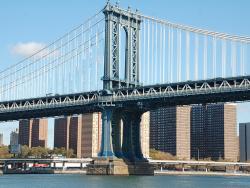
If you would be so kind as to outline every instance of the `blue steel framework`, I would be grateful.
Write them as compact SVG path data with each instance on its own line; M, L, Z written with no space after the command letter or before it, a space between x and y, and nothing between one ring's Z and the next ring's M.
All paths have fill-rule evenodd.
M104 90L100 92L80 93L58 96L53 96L41 98L36 98L27 100L11 101L0 103L0 120L3 121L43 117L63 115L78 114L88 112L102 111L103 127L102 144L100 156L107 157L125 157L131 160L142 159L139 137L139 128L140 118L143 112L160 107L191 104L200 104L235 101L243 101L250 100L250 77L231 77L233 78L222 79L222 78L198 81L190 82L186 82L149 86L144 86L133 88L127 88L115 89L111 91ZM120 119L124 122L123 140L122 149L119 141L120 135Z
M103 90L99 90L91 92L84 92L69 94L57 94L34 98L0 102L0 121L15 120L33 118L63 115L79 114L87 112L94 112L98 111L102 112L102 141L99 156L106 158L112 157L123 158L132 161L143 160L143 157L140 146L140 126L141 115L146 111L160 107L191 104L210 103L236 101L245 101L250 99L250 76L236 76L227 78L219 78L190 81L144 86L140 85L140 78L139 73L141 68L139 48L140 42L140 32L142 20L144 27L150 29L144 34L145 40L147 36L148 43L143 43L149 47L144 49L143 60L145 61L149 51L150 41L152 45L152 53L158 53L152 56L152 61L157 61L154 66L149 64L150 57L147 58L148 66L147 73L152 68L152 74L157 71L155 65L160 65L160 84L164 79L164 66L163 62L166 57L165 53L161 54L162 47L165 48L164 44L154 44L152 43L154 34L159 38L166 42L165 26L168 26L168 44L169 50L168 57L170 62L167 76L172 77L174 55L173 54L173 37L174 33L173 29L177 29L178 43L178 65L176 69L178 74L178 81L180 81L181 71L181 35L180 30L186 31L187 52L189 52L190 38L190 32L205 36L213 37L213 73L216 73L216 46L215 39L224 40L231 40L246 45L250 42L249 38L245 37L231 36L226 34L196 29L151 18L107 4L103 11L105 18L105 49L103 85ZM121 72L120 51L120 32L123 28L126 34L125 61L125 80L121 80L120 70ZM195 58L193 59L195 63L195 77L198 77L198 62L199 60L197 47L199 43L197 34L195 37ZM242 47L241 60L241 73L244 75L244 59L245 51ZM236 54L236 50L233 42L231 59L235 68ZM227 57L225 51L228 49L223 45L223 67L222 72L225 72L225 62ZM98 35L94 35L95 43L88 42L88 48L94 45L98 46ZM204 56L204 74L207 74L207 53ZM155 26L156 30L144 21L151 22L156 21ZM186 52L187 60L187 65L191 60ZM149 31L153 31L153 35L151 40ZM203 50L207 52L207 41ZM123 131L121 129L121 119L123 122ZM5 78L12 74L7 72ZM157 29L162 24L164 28ZM189 78L189 72L187 71L187 78ZM122 143L120 139L123 132ZM163 57L156 57L163 54ZM160 48L159 53L156 48ZM13 84L11 79L11 89ZM75 47L74 50L79 48Z

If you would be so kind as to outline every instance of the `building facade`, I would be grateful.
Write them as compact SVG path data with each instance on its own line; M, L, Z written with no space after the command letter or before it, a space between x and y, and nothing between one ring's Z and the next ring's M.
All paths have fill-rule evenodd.
M10 145L17 145L20 143L18 142L19 132L17 128L16 130L11 132L10 135Z
M210 158L214 160L224 159L230 161L237 161L238 154L237 143L236 110L236 104L211 104L209 105L200 105L192 106L191 113L191 157L197 159L206 158Z
M102 124L101 113L91 113L89 114L84 114L81 116L82 120L81 119L82 124L82 128L81 147L81 157L85 158L88 157L97 157L100 150L101 139L102 131Z
M183 159L190 160L190 114L191 106L178 106L176 107L160 108L156 110L152 110L150 113L150 148L151 148L172 154L172 155L177 157L179 159Z
M145 158L149 158L149 142L150 138L149 140L150 124L150 112L146 112L142 115L141 119L140 128L141 126L140 133L141 147L143 155Z
M71 149L73 149L75 155L79 158L81 157L81 116L74 116L70 118L69 127L69 142L68 147Z
M211 104L209 105L177 106L177 107L160 108L150 112L150 147L160 151L167 152L180 159L188 159L192 158L199 159L209 158L215 160L224 159L230 161L237 161L238 157L238 148L236 120L236 104Z
M3 135L4 134L0 133L0 146L3 146Z
M101 136L101 113L90 113L88 114L83 114L78 116L68 117L59 118L55 119L54 130L54 147L58 148L63 147L67 150L69 149L73 149L74 153L78 158L97 157L100 148Z
M239 142L240 148L240 161L243 162L250 161L250 123L240 123L239 126L239 140L240 144Z
M23 145L27 145L29 147L36 147L40 146L43 147L47 147L47 138L48 124L48 120L46 119L32 119L30 120L20 120L19 123L19 141L18 139L19 144Z
M67 151L69 148L69 129L70 117L62 117L60 118L56 118L54 121L54 148L65 148Z

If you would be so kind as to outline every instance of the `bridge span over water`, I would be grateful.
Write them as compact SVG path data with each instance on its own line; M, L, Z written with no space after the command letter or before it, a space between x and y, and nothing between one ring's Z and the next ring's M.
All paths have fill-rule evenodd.
M32 118L79 114L98 111L102 112L102 143L99 155L101 159L124 159L130 166L139 161L145 161L141 152L140 139L140 123L141 115L145 112L159 107L168 106L225 102L235 102L248 101L250 97L250 37L233 35L178 24L148 16L136 11L122 9L117 5L107 4L103 9L82 24L30 57L0 72L0 121L5 121ZM123 123L123 131L121 131L121 119Z

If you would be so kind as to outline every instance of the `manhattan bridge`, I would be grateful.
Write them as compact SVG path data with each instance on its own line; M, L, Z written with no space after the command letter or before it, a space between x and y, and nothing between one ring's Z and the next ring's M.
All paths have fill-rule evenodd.
M196 28L151 17L130 9L124 9L108 3L103 9L78 26L35 54L12 66L0 72L0 121L5 121L35 118L52 117L64 115L72 115L93 112L102 112L102 141L99 156L105 158L111 157L124 158L130 161L143 159L140 143L140 124L141 116L144 112L161 107L180 105L246 101L250 99L250 37L239 36ZM123 123L123 131L121 131L121 119Z

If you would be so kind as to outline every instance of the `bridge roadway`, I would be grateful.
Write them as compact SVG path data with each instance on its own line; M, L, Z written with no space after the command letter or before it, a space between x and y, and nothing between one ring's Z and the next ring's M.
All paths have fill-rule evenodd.
M24 163L24 162L31 163L35 162L46 163L77 163L88 163L92 161L92 159L90 158L47 158L49 159L43 158L44 159L38 158L11 158L7 159L0 159L0 163L6 163L4 162L11 163L17 162Z
M186 165L203 166L236 166L236 165L240 167L250 167L250 163L238 162L226 162L208 161L196 161L188 160L190 161L180 160L153 160L149 159L149 161L151 164L172 165Z
M180 160L156 160L148 159L149 163L153 164L168 165L184 165L203 166L231 166L246 167L250 167L250 163L238 162L227 162L207 161L196 161L188 160L190 161ZM90 158L67 158L49 159L31 158L21 159L17 159L11 158L9 159L0 159L0 164L4 164L21 163L51 163L49 164L56 163L64 163L62 164L71 163L75 163L80 164L82 163L87 164L94 160Z
M140 108L144 111L151 110L160 107L195 104L202 104L224 102L237 102L250 100L250 76L241 76L243 77L219 78L196 81L190 81L175 83L170 83L158 85L140 86L133 88L125 88L115 89L111 91L107 90L61 95L50 96L38 98L34 98L11 101L0 102L0 121L4 121L34 118L51 117L55 116L70 115L92 112L102 111L103 107L111 106L115 106L115 108L127 108L136 109Z

